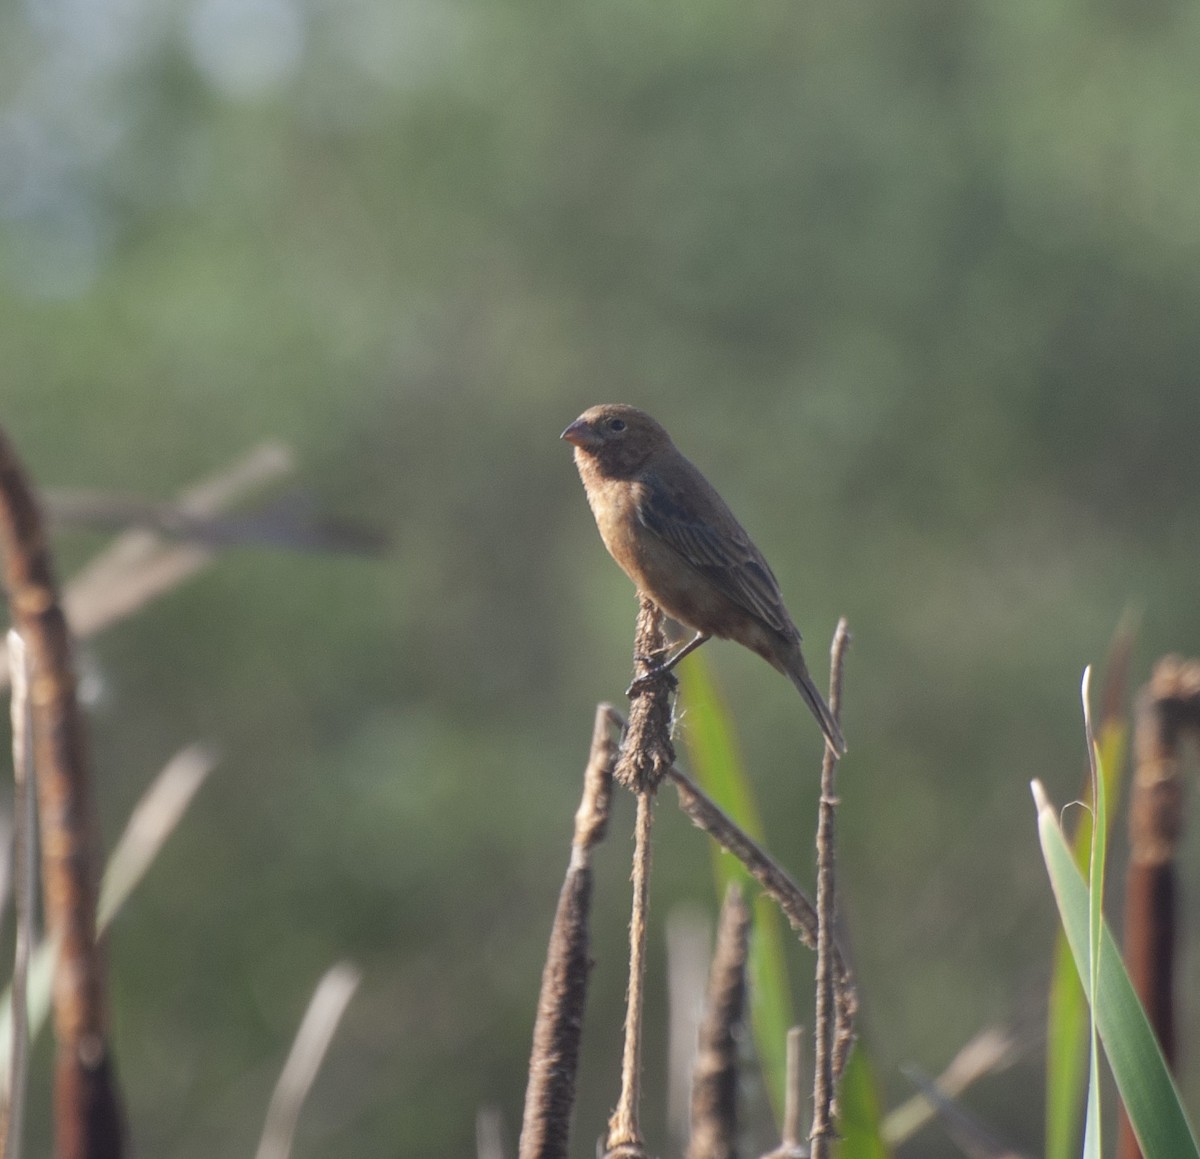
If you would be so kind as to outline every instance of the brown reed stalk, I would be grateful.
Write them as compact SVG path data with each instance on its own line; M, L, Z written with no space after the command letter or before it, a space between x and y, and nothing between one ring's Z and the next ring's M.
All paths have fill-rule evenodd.
M54 990L54 1022L58 1045L55 1070L55 1130L57 1159L115 1159L122 1154L124 1130L108 1036L105 966L95 933L98 880L98 836L90 780L88 744L84 719L77 699L69 636L39 510L33 492L10 441L0 430L0 545L11 618L28 652L34 759L40 814L44 905L48 929L60 945Z
M592 850L603 838L607 828L616 745L609 737L609 706L602 704L597 707L581 802L576 815L570 862L559 899L541 982L518 1155L520 1159L565 1159L568 1152L570 1119L575 1097L575 1084L588 978L591 966L588 927L593 887Z
M1182 774L1182 742L1188 734L1200 737L1200 662L1167 655L1156 664L1150 681L1139 696L1135 721L1135 766L1129 804L1130 858L1126 881L1124 956L1134 986L1170 1066L1176 1063L1176 1026L1174 1002L1178 891L1176 857L1184 821L1184 792ZM1135 1159L1142 1154L1123 1107L1120 1115L1118 1159Z
M835 832L837 755L830 746L826 746L823 759L817 837L817 900L818 926L816 967L814 1105L811 1139L813 1159L828 1159L836 1134L835 1126L837 1082L835 1055L845 1029L839 1034L834 977L836 968L833 960L836 932L836 839ZM832 716L839 724L844 662L850 639L847 621L843 618L838 622L831 648L831 688L829 704Z
M738 1043L744 1020L746 1000L746 970L751 916L737 883L729 884L721 910L707 992L704 1017L700 1025L692 1091L691 1128L686 1159L737 1159Z
M643 680L631 687L632 700L630 716L613 777L637 795L637 810L632 878L633 894L630 933L630 957L620 1097L609 1121L605 1155L610 1159L647 1159L639 1121L639 1110L642 1068L642 1028L653 806L659 782L674 763L675 753L670 737L672 721L672 694L678 683L673 675L656 669L667 651L662 612L644 595L641 599L635 635L635 669Z
M801 1027L792 1027L787 1033L785 1102L780 1146L766 1155L762 1159L809 1159L809 1153L802 1123L802 1107L804 1095L803 1082L803 1031Z

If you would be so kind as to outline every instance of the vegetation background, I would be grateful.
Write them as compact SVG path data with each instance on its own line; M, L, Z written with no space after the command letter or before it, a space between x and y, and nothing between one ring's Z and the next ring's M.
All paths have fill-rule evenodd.
M1200 349L1200 12L1175 0L1064 2L619 0L32 0L0 7L0 416L39 483L167 497L268 437L288 440L319 508L384 530L393 546L382 561L246 550L88 646L99 800L110 841L151 774L185 741L212 741L224 759L111 937L117 1055L139 1154L179 1158L250 1153L291 1034L320 972L346 955L366 973L302 1120L297 1156L468 1155L478 1106L497 1105L516 1134L538 977L596 702L625 688L635 605L630 585L604 555L559 430L591 402L630 401L655 413L725 494L772 561L819 671L838 614L851 621L841 823L844 908L863 989L864 1031L890 1103L910 1093L901 1065L934 1071L990 1020L1037 1020L1055 928L1027 784L1036 774L1062 802L1075 795L1084 765L1078 682L1131 602L1142 614L1138 679L1161 651L1198 651L1200 520L1196 475ZM792 690L755 657L719 643L710 654L738 724L776 853L808 881L820 741ZM588 1156L617 1090L629 809L602 855L595 970L575 1153ZM707 847L663 801L652 907L714 906ZM1040 1045L1014 1071L988 1082L970 1101L1017 1147L1040 1148ZM663 1057L661 932L651 966L650 1058ZM100 535L65 530L55 542L67 572L103 543ZM660 1089L649 1090L650 1146L667 1151ZM1184 1041L1196 1041L1200 1012L1185 986ZM1195 1061L1182 1077L1193 1108L1200 1104Z

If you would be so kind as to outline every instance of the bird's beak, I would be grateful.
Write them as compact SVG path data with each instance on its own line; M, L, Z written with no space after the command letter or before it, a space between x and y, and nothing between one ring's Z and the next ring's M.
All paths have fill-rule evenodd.
M560 438L569 442L582 449L589 449L599 445L599 440L593 427L581 417L572 423L562 432Z

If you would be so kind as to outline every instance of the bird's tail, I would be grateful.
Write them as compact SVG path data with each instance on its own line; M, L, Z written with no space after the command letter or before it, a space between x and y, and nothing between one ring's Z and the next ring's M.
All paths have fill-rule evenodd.
M827 704L811 678L801 657L797 656L798 663L788 664L785 671L802 695L819 724L830 747L838 757L844 756L846 749L846 744L840 728Z

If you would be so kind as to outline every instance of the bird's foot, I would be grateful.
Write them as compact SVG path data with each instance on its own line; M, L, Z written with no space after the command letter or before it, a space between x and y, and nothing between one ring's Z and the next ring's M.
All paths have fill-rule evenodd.
M639 654L634 657L636 662L647 666L647 670L643 672L634 679L626 691L626 696L631 699L645 691L654 682L660 680L666 681L670 690L674 691L678 686L678 680L672 671L673 665L663 663L655 657Z

